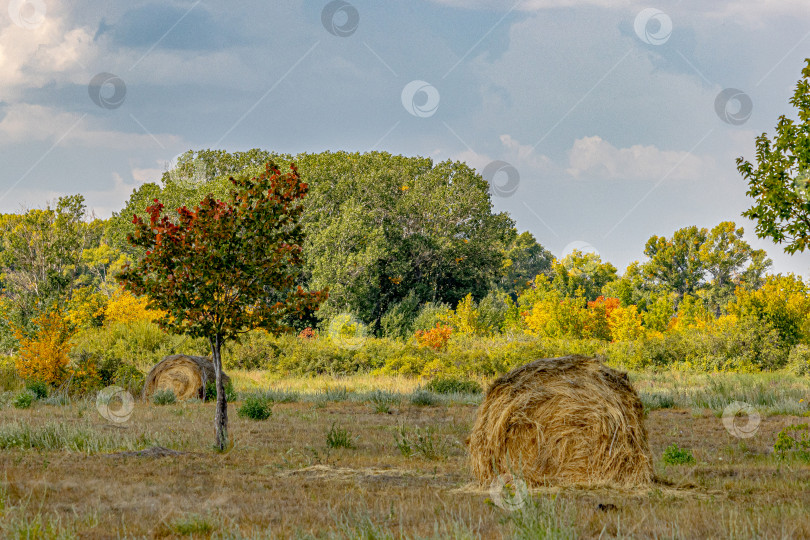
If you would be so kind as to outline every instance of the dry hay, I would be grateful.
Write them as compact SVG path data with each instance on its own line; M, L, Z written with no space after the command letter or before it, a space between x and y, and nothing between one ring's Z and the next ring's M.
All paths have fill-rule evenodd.
M482 485L490 485L500 474L509 473L522 478L529 487L556 485L609 485L625 487L647 485L653 480L652 459L643 422L643 406L625 374L605 366L597 359L579 356L568 356L560 358L541 359L522 366L495 380L490 387L480 407L468 443L473 474Z
M206 382L215 381L215 372L213 364L208 358L188 355L177 354L165 357L162 361L155 365L146 377L143 394L146 399L158 390L167 389L172 390L177 398L181 400L193 398L204 398ZM223 373L223 384L228 384L229 378Z
M160 446L153 446L147 449L138 451L125 451L108 454L105 454L105 457L169 457L185 455L188 452L183 452L170 449Z

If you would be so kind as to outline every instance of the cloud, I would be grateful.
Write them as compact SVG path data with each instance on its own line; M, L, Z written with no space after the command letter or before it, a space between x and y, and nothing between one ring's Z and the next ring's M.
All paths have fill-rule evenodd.
M634 145L628 148L617 148L597 135L578 139L574 143L569 154L569 168L565 171L575 178L588 177L611 179L656 181L665 177L677 180L692 180L705 177L716 167L713 158L702 157L682 151L670 151L662 150L653 145Z
M116 23L111 24L101 21L95 37L110 35L114 44L129 48L147 49L157 44L164 49L187 50L214 50L243 43L238 31L228 30L221 19L216 19L204 8L195 4L190 8L153 3L135 8L123 14Z
M4 116L0 122L0 144L46 141L59 141L59 146L81 146L90 148L123 150L150 149L158 147L156 139L165 146L180 147L187 146L183 138L177 135L169 134L146 134L106 130L93 126L93 118L75 113L62 112L50 107L20 103L3 107ZM133 120L133 129L140 129Z

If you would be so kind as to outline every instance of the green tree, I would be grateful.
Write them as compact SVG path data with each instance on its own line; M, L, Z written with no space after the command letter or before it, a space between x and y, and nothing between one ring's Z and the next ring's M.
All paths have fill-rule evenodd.
M518 234L514 228L511 234L512 238L504 250L503 255L503 264L500 278L497 283L498 288L516 298L524 290L532 285L535 277L539 274L551 275L552 263L554 259L552 254L536 241L533 235L528 231Z
M708 231L704 228L692 226L676 230L672 238L653 236L646 242L644 253L650 260L643 266L646 274L654 288L676 292L681 297L685 294L692 294L699 288L703 280L705 270L700 255L700 249L707 239Z
M617 279L616 267L608 262L602 262L600 255L575 250L560 261L555 261L552 270L553 274L552 287L565 297L578 298L583 298L588 301L592 301L602 294L602 288L608 283Z
M209 339L216 375L217 398L216 417L216 444L221 450L227 446L227 409L222 374L221 346L224 342L254 328L263 328L271 332L282 331L284 317L315 308L325 298L325 292L305 292L296 282L302 263L303 232L299 220L303 209L301 201L309 190L293 166L285 175L269 163L264 173L253 179L232 179L234 187L225 202L208 195L193 209L179 207L176 220L163 213L164 205L156 201L146 209L149 221L134 215L135 231L129 237L130 242L143 250L144 255L117 276L132 293L149 295L151 307L166 312L159 323L165 330Z
M736 161L738 171L748 183L747 195L754 200L754 204L741 215L756 221L756 233L761 238L771 238L775 243L785 244L784 249L787 253L803 252L810 241L810 58L808 58L790 102L797 110L797 120L781 115L778 120L773 141L763 132L756 140L756 165L739 156Z
M69 298L84 270L81 257L84 249L98 245L101 230L99 221L86 222L84 199L80 194L59 198L53 208L49 205L44 209L31 209L20 215L5 216L2 222L2 256L4 294L12 306L9 315L17 326L23 327L42 310L50 309L54 304L60 305Z

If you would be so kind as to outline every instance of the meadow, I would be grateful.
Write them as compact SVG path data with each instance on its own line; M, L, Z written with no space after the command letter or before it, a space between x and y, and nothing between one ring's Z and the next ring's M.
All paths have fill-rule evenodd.
M0 399L0 537L9 538L775 538L810 537L810 462L799 449L775 451L780 431L807 422L810 380L781 373L743 374L633 371L630 378L642 398L657 480L653 487L631 490L577 487L536 489L504 506L496 491L475 485L468 467L465 443L482 393L439 393L425 389L417 378L379 375L283 377L261 370L231 370L237 398L228 406L233 447L224 453L213 451L213 403L194 401L161 404L138 399L127 422L113 424L100 416L93 396L70 397L52 393L21 409L15 401L21 381L6 380ZM737 438L723 425L723 410L735 401L752 404L761 418L751 438ZM246 402L264 402L272 413L266 420L255 420L239 415ZM475 380L485 388L489 379Z

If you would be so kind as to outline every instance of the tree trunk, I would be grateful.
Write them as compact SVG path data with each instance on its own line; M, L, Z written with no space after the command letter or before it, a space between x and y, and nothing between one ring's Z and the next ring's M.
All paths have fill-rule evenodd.
M221 336L218 334L210 338L214 366L215 370L217 395L215 420L216 440L216 447L221 451L225 450L228 445L228 439L227 426L228 422L227 413L227 403L222 374L222 364L220 355L222 340Z

